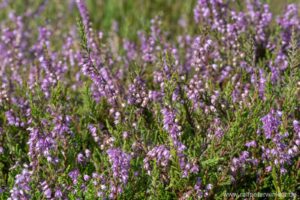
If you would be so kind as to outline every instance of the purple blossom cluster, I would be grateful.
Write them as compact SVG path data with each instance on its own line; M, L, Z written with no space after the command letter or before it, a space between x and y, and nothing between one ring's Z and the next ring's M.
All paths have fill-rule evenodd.
M278 13L274 13L271 5L259 0L236 1L224 0L199 0L194 2L193 13L185 13L180 5L188 4L184 1L168 3L161 0L161 5L168 5L170 10L177 9L175 27L173 13L167 16L156 13L147 25L139 14L148 16L147 10L137 10L132 21L126 10L137 4L132 2L104 3L100 1L70 0L57 5L50 1L43 1L35 8L27 5L15 10L12 1L4 0L0 4L0 60L0 177L0 198L13 200L42 199L211 199L224 198L223 193L265 190L279 193L296 190L299 181L292 178L298 173L299 165L300 132L299 103L299 74L300 20L298 4L288 4ZM142 22L144 30L133 31L138 22ZM156 3L144 4L153 12ZM51 17L43 15L56 11L56 15ZM92 12L102 8L99 15ZM78 15L77 26L73 15ZM126 11L119 12L122 6Z
M31 197L31 188L30 184L32 172L28 168L28 166L25 166L25 167L20 174L16 175L15 183L13 188L12 188L10 192L11 194L10 200L16 199L30 199Z
M187 177L189 173L197 173L199 170L199 166L195 163L193 163L189 161L184 153L185 148L187 147L180 141L180 137L182 134L182 128L178 123L178 119L176 119L176 113L173 111L167 108L163 108L162 112L163 116L164 129L170 134L170 138L172 142L172 145L176 151L179 161L179 165L182 171L182 175L183 177Z
M200 178L197 178L196 184L194 185L193 189L189 190L188 192L184 193L181 199L183 200L190 199L192 197L199 199L204 198L204 199L209 197L209 194L212 189L213 189L213 185L212 184L208 184L205 186Z
M128 104L131 105L135 105L143 107L147 107L146 106L149 100L148 95L148 94L145 82L139 77L136 77L133 82L134 83L130 85L128 89Z
M166 172L170 163L171 159L171 155L170 150L163 145L161 145L155 147L148 152L146 157L143 161L144 163L144 167L148 174L151 175L151 166L150 161L155 161L156 165L161 168L161 170Z
M285 164L291 164L291 155L288 154L287 149L288 149L287 145L284 141L284 138L287 137L287 134L283 135L277 134L272 140L273 145L274 143L274 147L272 148L267 148L263 146L262 147L263 152L262 157L265 160L262 162L266 162L269 161L270 165L266 167L266 169L269 173L271 171L273 167L279 167L280 169L280 173L284 174L288 171L285 168Z
M111 180L110 185L110 198L114 199L115 198L124 191L123 190L123 189L126 185L129 179L130 162L131 158L128 154L125 153L121 150L116 148L114 149L108 149L107 152L109 160L112 166L112 170L113 180Z
M299 155L299 122L296 120L293 121L293 128L294 134L289 134L288 132L282 133L278 130L281 123L282 112L272 109L268 114L261 119L263 126L262 126L264 133L263 137L271 141L264 143L260 145L262 151L259 157L251 155L258 145L256 141L254 140L246 142L245 146L247 147L249 151L243 151L237 159L236 157L232 159L231 169L232 173L236 175L237 172L244 172L247 164L251 164L256 166L260 163L264 165L266 173L270 173L273 169L278 171L281 174L285 174L288 172L287 167L293 165L293 159ZM293 138L290 141L289 137Z
M271 110L267 115L260 119L262 120L263 126L262 126L265 136L267 139L271 139L272 138L272 134L276 134L278 133L278 129L281 123L280 116L281 118L282 113L279 111Z
M262 158L264 163L268 163L270 164L266 167L266 171L270 172L274 168L279 168L281 174L287 173L286 167L291 165L293 159L299 155L299 138L298 126L298 121L294 120L293 122L294 132L295 133L289 143L288 138L290 134L288 132L280 133L277 129L280 124L279 120L271 117L272 114L275 114L273 109L269 114L269 121L266 122L268 126L264 128L270 133L274 132L274 136L265 137L271 139L272 146L270 147L262 146L262 152L263 150ZM281 117L281 112L280 115Z
M282 34L281 32L282 38L282 45L285 47L289 46L293 30L296 31L300 29L300 22L298 14L298 8L296 4L291 4L286 7L286 9L284 15L277 18L277 22L280 26L282 29Z
M258 164L258 160L253 157L250 157L250 153L247 151L243 151L239 156L232 159L232 163L230 168L233 175L236 175L237 172L243 172L241 171L245 170L246 164L251 164L255 166Z
M22 122L21 122L20 118L19 118L15 116L14 115L13 111L11 110L10 110L5 113L6 115L7 121L8 119L8 124L11 125L18 127L24 127L24 123Z
M97 189L97 197L105 199L106 197L106 193L107 193L109 189L106 176L102 175L99 174L94 172L92 175L91 179L93 183L93 184Z

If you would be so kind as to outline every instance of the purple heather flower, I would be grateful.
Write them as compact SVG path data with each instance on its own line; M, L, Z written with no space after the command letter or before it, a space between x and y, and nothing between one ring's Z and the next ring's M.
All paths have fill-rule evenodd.
M294 131L299 134L300 134L300 122L296 120L294 120L293 123Z
M271 71L271 80L272 84L273 84L277 83L280 79L281 72L285 70L288 66L288 61L286 56L281 52L276 56L274 63L271 60L269 67Z
M280 73L279 69L273 66L270 66L271 74L271 80L272 84L277 84L275 83L279 80L280 74Z
M98 101L103 97L107 98L108 102L112 105L117 105L116 99L119 92L117 86L116 88L115 82L111 73L109 69L103 65L103 60L101 60L100 51L94 37L93 31L91 27L91 24L87 8L85 4L84 0L76 0L76 2L84 24L87 37L88 48L92 50L87 55L83 55L81 59L80 64L82 66L82 70L83 74L89 76L93 82L92 89L95 100Z
M196 109L203 105L201 98L201 97L205 90L204 84L202 80L197 76L195 75L190 81L188 85L186 86L186 90L188 98L193 102L193 106L195 110Z
M89 37L90 32L91 28L90 30L91 23L88 10L85 3L85 0L76 0L77 6L81 16L83 23L83 25L85 26L85 30L87 33Z
M123 43L123 47L126 52L126 54L128 61L131 61L136 59L137 55L137 53L136 49L135 44L127 40L124 40Z
M23 127L24 125L24 123L19 119L21 118L16 117L13 111L11 110L10 110L6 112L5 113L9 126L10 125L18 127Z
M85 149L85 154L86 158L90 158L91 156L91 151L89 149Z
M210 0L198 0L197 4L194 9L194 19L196 23L201 23L205 25L206 25L214 30L218 30L220 33L224 33L225 29L224 27L226 23L226 17L228 9L228 4L222 1Z
M162 145L154 147L151 151L150 150L147 154L146 158L144 158L144 167L148 174L150 175L151 174L151 170L150 163L148 163L152 160L156 160L156 165L160 167L165 171L169 165L171 157L170 150L163 145Z
M55 138L50 134L46 131L46 126L47 127L49 127L49 122L43 119L42 123L45 128L44 130L37 129L39 128L31 127L27 128L27 129L30 133L28 142L27 143L29 146L29 150L28 154L31 162L30 164L31 164L34 170L38 167L40 158L43 157L47 159L49 163L54 163L56 159L53 154L54 152L53 150L57 148L57 142Z
M150 63L154 62L156 59L155 52L155 42L154 38L151 37L147 38L143 33L139 33L138 35L142 45L141 44L141 49L143 56L142 54L142 58L145 62Z
M272 137L272 133L277 133L278 129L281 124L280 117L281 119L281 115L280 112L276 112L276 111L272 109L269 114L268 114L262 118L261 119L261 120L263 124L263 128L266 138L269 139Z
M69 172L68 176L72 179L74 185L75 183L76 185L78 178L78 177L80 173L78 169L76 169L74 170L70 172Z
M220 54L218 50L218 45L216 42L209 38L203 38L199 36L195 38L192 44L192 48L193 52L192 51L191 65L198 71L203 71L207 77L208 75L208 70L207 65L211 63L212 62L214 63L220 60Z
M200 178L198 176L196 184L194 186L194 188L193 188L197 198L207 198L210 190L212 190L213 186L212 184L204 185L203 184Z
M217 139L223 138L222 137L224 134L224 132L221 121L219 118L215 118L211 124L209 130L208 129L209 136L210 138L213 134Z
M267 168L266 166L266 171L269 172L273 171L272 170L272 166L268 166Z
M286 174L287 172L287 170L286 169L282 167L281 169L280 167L280 173L282 174Z
M250 141L245 144L245 146L250 147L256 147L257 145L256 141L252 140L254 141Z
M50 188L49 188L45 190L44 193L45 197L48 199L50 199L52 195L52 192Z
M0 9L4 9L5 8L9 5L10 0L3 0L0 4Z
M265 94L266 80L267 82L265 75L265 73L263 69L259 69L259 75L260 75L258 87L259 96L263 99L265 99Z
M264 163L271 163L282 170L279 171L283 174L287 173L284 166L286 165L290 165L293 157L297 155L297 153L295 154L289 150L293 149L289 146L285 140L288 136L288 133L284 134L280 134L279 132L274 132L274 134L271 140L272 144L271 148L262 147L262 158ZM267 166L266 171L269 171Z
M99 146L101 145L100 138L98 135L97 131L97 127L94 125L90 124L88 127L88 129L94 140Z
M275 62L274 62L277 67L278 68L282 71L285 71L283 70L287 69L288 65L288 59L286 55L284 53L280 52L276 57Z
M118 194L122 193L123 188L127 183L129 178L130 162L131 158L130 155L129 155L125 153L121 150L117 148L107 149L108 158L112 166L112 172L114 180L114 181L111 182L111 193L110 195L115 198Z
M129 135L127 131L124 131L122 135L123 139L127 139Z
M170 109L166 108L164 108L163 110L162 108L163 120L163 126L165 130L169 133L171 138L172 138L174 145L176 149L185 149L184 145L179 141L179 137L180 137L182 133L181 131L181 127L178 125L176 117L176 113Z
M54 129L53 127L52 133L53 137L58 137L63 140L65 140L65 136L68 135L70 135L72 132L69 127L70 127L71 121L71 117L67 115L65 116L58 114L56 114L54 113L55 116L53 120L53 124L55 124Z
M193 166L196 165L189 162L187 157L185 156L183 152L186 148L186 146L180 141L180 137L182 133L181 131L181 127L178 123L176 118L176 114L174 110L168 108L164 108L162 109L163 119L163 126L165 130L169 133L170 137L171 138L178 157L179 159L179 164L182 171L182 173L183 177L187 177L189 172L195 173L195 169L197 169ZM193 171L190 170L193 169Z
M55 197L58 198L62 198L63 194L61 190L60 189L56 189L55 193Z
M85 160L85 158L83 154L81 153L80 152L77 156L77 162L79 163L83 163Z
M85 180L83 181L86 181L90 180L90 176L88 175L84 175L83 179Z
M134 105L144 107L146 107L149 101L147 88L145 82L140 77L136 77L131 85L129 85L127 102L128 102L129 105Z
M299 29L300 31L300 18L298 12L299 9L297 5L295 4L289 4L286 8L285 12L284 12L283 16L277 18L277 22L280 26L282 30L281 31L282 39L282 43L283 49L284 49L289 46L292 34L293 28L297 33Z
M21 173L21 174L16 175L15 182L15 183L11 191L10 192L10 198L13 199L22 199L27 200L31 199L31 197L30 193L31 189L30 185L31 179L32 171L30 171L26 168L24 168Z
M258 162L254 157L250 155L250 152L246 151L242 151L239 156L240 157L235 157L232 159L230 168L233 175L236 176L237 174L237 172L244 170L247 165L247 164L251 164L255 166L257 166Z
M248 15L249 13L251 23L254 25L256 33L255 38L258 43L265 43L267 39L266 30L269 25L271 22L272 18L272 14L269 9L269 5L268 4L264 4L262 5L260 1L256 0L252 1L248 0L247 3Z

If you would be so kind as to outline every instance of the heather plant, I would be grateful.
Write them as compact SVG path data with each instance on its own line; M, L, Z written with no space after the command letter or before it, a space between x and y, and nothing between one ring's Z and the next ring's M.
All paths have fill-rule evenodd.
M197 199L255 199L261 197L265 199L298 199L300 194L300 161L299 157L300 139L300 24L299 2L251 0L244 1L222 0L188 0L184 1L162 0L145 1L123 0L80 0L54 1L42 0L14 1L4 0L0 2L0 193L0 199L20 200L35 199Z

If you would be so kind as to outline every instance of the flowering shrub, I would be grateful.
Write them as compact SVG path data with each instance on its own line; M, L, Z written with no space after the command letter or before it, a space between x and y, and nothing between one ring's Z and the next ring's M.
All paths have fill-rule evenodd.
M299 156L300 140L300 26L299 4L279 5L279 13L272 10L274 6L259 0L236 1L226 0L146 1L142 6L138 1L112 0L108 1L70 0L59 3L55 1L15 1L3 0L0 6L0 199L22 200L34 199L226 199L228 193L270 193L275 194L292 193L295 200L299 194L300 162ZM159 7L164 13L158 12Z

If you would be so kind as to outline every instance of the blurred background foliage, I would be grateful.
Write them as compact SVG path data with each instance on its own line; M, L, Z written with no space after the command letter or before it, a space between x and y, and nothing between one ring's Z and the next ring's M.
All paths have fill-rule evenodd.
M137 32L140 30L148 30L150 26L150 20L156 16L160 16L163 22L163 26L167 26L169 33L179 32L188 33L195 30L183 30L182 26L179 26L179 23L190 23L193 18L193 8L197 0L87 0L87 4L93 24L94 28L99 31L108 32L113 28L117 28L119 36L120 36L134 40L137 36ZM76 20L79 16L74 0L14 0L12 1L8 0L9 4L7 9L1 9L0 18L2 20L6 19L9 12L14 10L18 16L27 13L34 13L33 17L37 19L33 20L30 16L28 26L32 27L50 24L56 26L58 31L64 31L64 28L69 28L69 25L76 25ZM279 14L288 3L296 3L300 4L300 0L264 0L263 2L270 3L272 12L276 15ZM245 0L235 0L238 2L242 2Z

